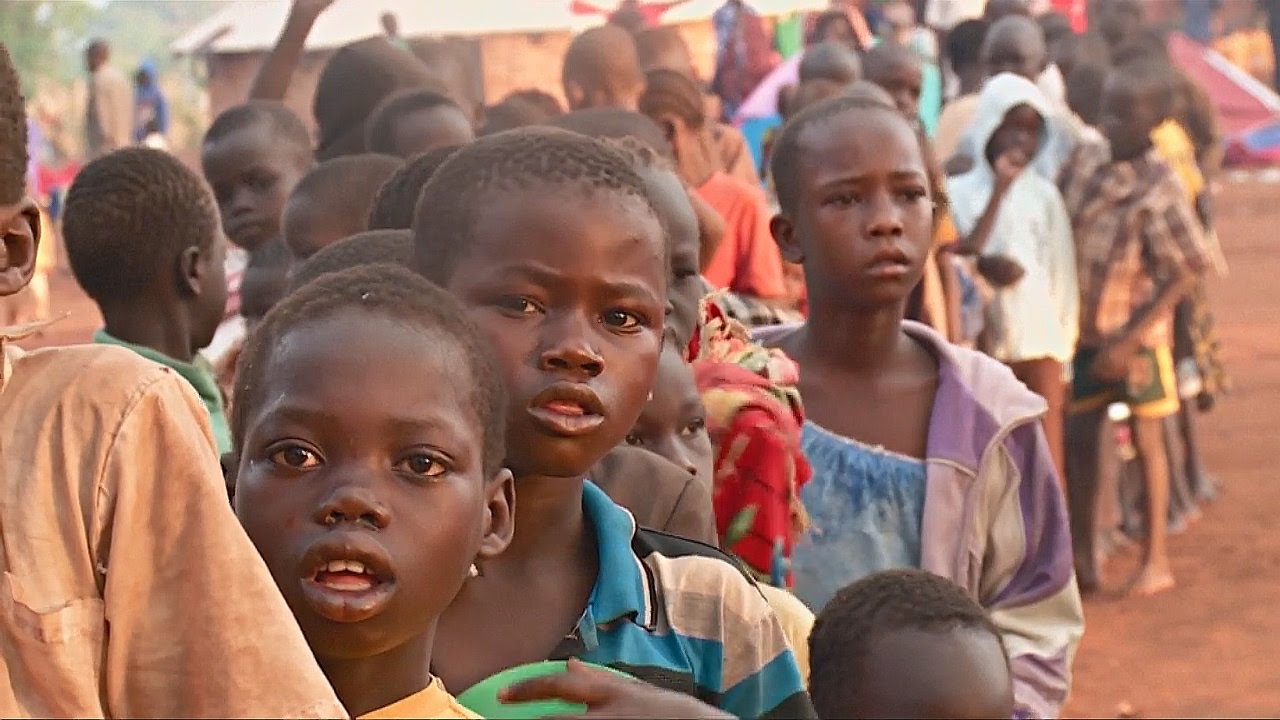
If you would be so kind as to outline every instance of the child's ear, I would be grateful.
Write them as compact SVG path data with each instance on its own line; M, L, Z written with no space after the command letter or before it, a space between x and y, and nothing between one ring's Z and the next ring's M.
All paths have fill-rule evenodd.
M28 284L34 274L41 231L39 211L31 199L23 199L3 228L3 240L0 246L0 297L11 295L18 292Z
M515 493L513 476L510 470L502 468L486 484L487 501L484 532L477 556L478 560L492 559L502 553L511 542L514 532Z
M661 128L668 142L672 144L673 148L676 146L676 138L679 126L676 118L670 114L663 114L658 120L658 124Z
M177 270L179 287L183 295L198 296L202 290L202 251L197 247L193 246L185 249L179 257Z
M779 213L773 217L770 223L770 230L784 260L794 264L801 264L805 261L803 251L795 237L793 222L785 214Z

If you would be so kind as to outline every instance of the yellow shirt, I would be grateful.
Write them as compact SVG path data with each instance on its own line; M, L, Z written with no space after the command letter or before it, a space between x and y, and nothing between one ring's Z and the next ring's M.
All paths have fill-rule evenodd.
M0 717L339 717L345 715L259 554L241 528L229 505L206 411L189 384L176 373L122 348L97 345L51 348L25 353L9 343L42 327L0 328L0 695Z
M761 582L758 587L780 623L787 640L794 654L804 682L807 687L810 673L809 650L809 637L815 621L815 616L803 603L788 591Z
M450 720L479 720L481 716L477 715L457 702L453 696L449 694L441 681L433 677L431 683L423 690L389 705L361 716L361 720L385 720L426 718Z
M1194 145L1182 125L1170 118L1151 132L1151 139L1159 156L1170 165L1186 189L1189 201L1194 208L1198 196L1204 191L1205 183L1197 162Z

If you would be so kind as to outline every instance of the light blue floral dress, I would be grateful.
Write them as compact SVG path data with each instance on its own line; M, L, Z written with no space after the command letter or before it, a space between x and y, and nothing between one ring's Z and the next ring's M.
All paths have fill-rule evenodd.
M926 465L922 460L898 454L839 435L808 421L803 428L802 445L814 472L800 493L810 520L810 530L793 551L794 593L816 613L842 588L865 576L881 570L919 567L921 560L921 532L926 482Z

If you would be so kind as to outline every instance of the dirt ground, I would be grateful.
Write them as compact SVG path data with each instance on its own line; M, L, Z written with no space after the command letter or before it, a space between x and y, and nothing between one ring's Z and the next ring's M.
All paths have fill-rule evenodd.
M1075 665L1075 690L1067 711L1068 717L1280 716L1280 676L1275 668L1275 649L1280 637L1280 483L1272 463L1280 414L1280 232L1280 185L1250 182L1228 185L1219 203L1219 232L1231 264L1231 277L1215 283L1211 291L1236 391L1201 423L1207 465L1225 486L1221 497L1194 527L1171 541L1179 587L1156 598L1136 600L1104 595L1086 602L1087 631ZM95 307L84 298L67 272L57 272L53 278L54 311L71 315L48 330L38 344L57 344L85 341L99 322ZM1134 557L1120 557L1109 568L1110 585L1120 586L1134 565Z

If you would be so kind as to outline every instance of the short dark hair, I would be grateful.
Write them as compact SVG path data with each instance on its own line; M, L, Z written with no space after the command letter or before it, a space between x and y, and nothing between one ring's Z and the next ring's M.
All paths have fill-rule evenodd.
M821 12L813 22L812 28L805 43L811 45L821 41L831 24L841 24L846 26L851 36L856 38L857 34L848 15L842 10L833 9Z
M358 229L363 229L381 186L405 163L400 158L379 154L366 153L342 156L320 163L301 179L291 193L291 197L307 197L315 200L333 217L358 218Z
M657 218L657 213L629 154L600 140L553 128L524 128L486 137L461 149L446 161L427 184L417 207L413 227L416 269L434 281L445 286L473 241L473 230L481 210L494 200L493 191L577 187L635 197L645 203Z
M1169 58L1166 35L1159 30L1154 28L1143 28L1115 47L1112 53L1112 61L1117 67L1143 61L1154 62L1169 62Z
M984 44L989 25L986 21L979 19L971 19L960 22L948 32L946 40L946 50L947 56L953 68L958 69L975 66L980 63L981 55L981 49Z
M573 38L565 54L562 72L562 82L574 82L585 89L600 88L621 91L640 85L643 81L634 41L631 34L618 26L608 24L587 30Z
M205 133L202 143L206 145L258 125L265 125L274 139L296 148L304 165L308 165L315 159L311 134L304 122L292 111L282 103L274 101L254 100L229 108L218 115Z
M294 268L288 282L289 292L294 292L310 282L324 275L362 266L381 264L393 264L412 269L414 255L413 236L409 229L368 230L351 236L324 248Z
M485 123L477 134L482 136L517 128L543 124L564 115L565 111L558 99L544 91L530 88L510 92L496 104L485 109Z
M1096 126L1100 118L1102 95L1109 69L1106 65L1091 63L1078 64L1065 79L1066 101L1070 110L1088 125Z
M882 42L865 53L863 60L864 78L874 81L901 64L908 63L916 67L924 67L917 53L908 46L894 42Z
M441 165L461 147L455 145L437 148L412 158L396 170L379 189L370 211L367 226L369 230L409 229L412 225L416 206L422 190Z
M681 73L662 68L649 71L646 75L646 85L639 99L638 105L639 111L653 119L668 113L675 115L694 128L702 128L707 120L701 90L692 79Z
M943 578L923 570L906 569L883 571L866 577L840 590L818 615L809 637L811 673L810 693L819 717L839 717L849 708L848 697L856 691L856 682L870 658L869 653L877 637L889 631L905 629L933 632L967 629L991 634L1005 648L1000 633L986 612L962 588Z
M416 89L400 92L387 98L374 109L366 124L366 147L369 152L390 155L398 154L395 140L394 129L395 122L405 116L418 111L442 108L451 108L469 119L466 112L453 100L444 93L429 89Z
M690 70L693 66L692 55L689 47L677 28L670 25L644 29L634 36L639 61L642 69L648 70L663 67L662 63L677 55L681 65L687 65Z
M279 340L285 333L302 324L333 316L345 310L359 310L407 322L421 328L453 338L464 353L473 384L470 400L483 430L483 464L486 477L492 477L500 468L504 459L505 397L501 380L490 349L474 325L467 320L464 308L449 293L405 268L388 264L354 268L320 277L286 297L263 320L247 340L239 359L231 422L234 445L238 451L243 448L247 423L253 411L260 407L265 396L264 377ZM346 353L350 349L334 349Z
M28 165L28 131L25 104L20 81L6 46L0 41L0 203L7 204L17 203L25 196Z
M813 46L805 51L800 62L798 72L799 83L814 80L827 80L843 84L861 79L862 65L859 55L847 46L833 42L824 42ZM852 78L845 77L846 72L852 74Z
M911 128L911 125L894 106L866 98L842 96L822 101L803 110L790 119L780 132L774 145L770 162L770 168L774 181L778 202L783 212L789 213L794 211L798 202L797 186L803 151L801 142L804 134L812 127L826 122L848 112L889 112Z
M568 113L550 122L550 126L600 139L619 139L630 137L649 147L661 157L674 160L674 152L661 127L649 117L638 112L617 108L591 108Z
M1047 44L1052 44L1067 37L1075 34L1070 19L1064 14L1058 11L1049 11L1036 18L1044 34Z
M63 221L66 250L75 278L95 302L128 301L144 295L157 279L170 276L179 255L190 247L207 248L220 238L219 212L211 192L202 179L171 154L150 148L134 147L117 150L94 160L80 170L67 194Z
M1121 82L1138 92L1147 95L1151 99L1158 114L1162 118L1167 119L1172 115L1178 79L1172 67L1166 62L1155 59L1142 59L1114 67L1110 76L1119 77Z

